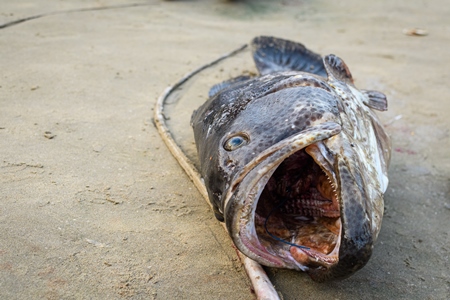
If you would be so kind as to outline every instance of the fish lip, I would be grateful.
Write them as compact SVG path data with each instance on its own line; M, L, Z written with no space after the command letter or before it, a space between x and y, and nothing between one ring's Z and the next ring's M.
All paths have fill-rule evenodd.
M229 232L236 246L245 254L251 258L267 266L276 267L282 267L307 271L309 267L299 263L287 253L281 258L269 252L259 241L258 235L256 233L254 217L257 204L262 191L275 170L285 159L294 153L320 141L327 139L337 134L341 131L341 126L334 122L325 122L295 134L281 141L264 151L243 167L241 172L235 175L225 196L223 202L225 210L225 221ZM328 266L338 261L336 260L326 263L325 255L317 252L311 249L298 249L312 258L320 259L322 265ZM338 243L332 253L339 250ZM307 131L314 132L310 137ZM244 185L249 188L241 188ZM239 197L240 193L245 196Z

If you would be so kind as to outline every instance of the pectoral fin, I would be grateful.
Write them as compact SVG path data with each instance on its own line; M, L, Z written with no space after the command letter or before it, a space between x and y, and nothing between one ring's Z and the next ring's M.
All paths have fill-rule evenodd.
M333 54L329 54L331 55L328 55L323 59L327 74L328 74L328 78L332 80L337 80L345 83L351 85L353 85L353 78L351 73L348 67L342 59L337 56Z
M369 100L369 102L365 104L371 108L381 111L385 111L388 109L388 105L386 96L382 93L377 91L371 90L361 90L361 92L367 96Z

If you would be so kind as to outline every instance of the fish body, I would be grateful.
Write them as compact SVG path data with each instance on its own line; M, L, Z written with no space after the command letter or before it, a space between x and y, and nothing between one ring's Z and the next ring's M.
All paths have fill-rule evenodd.
M349 276L367 263L380 230L384 207L383 196L388 184L387 174L391 148L389 139L373 110L387 110L387 99L381 92L360 90L355 87L351 73L345 63L336 55L321 56L310 51L300 44L276 38L256 37L251 43L254 60L260 74L254 77L243 76L218 84L211 89L209 99L193 113L191 121L200 162L200 171L217 219L225 222L229 233L238 249L249 257L266 266L302 270L318 281Z

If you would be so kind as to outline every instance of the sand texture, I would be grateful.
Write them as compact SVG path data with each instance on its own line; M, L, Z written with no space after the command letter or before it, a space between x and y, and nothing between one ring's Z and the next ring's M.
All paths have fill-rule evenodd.
M358 87L383 91L389 98L389 110L379 115L393 141L393 154L389 177L390 185L385 196L386 210L382 228L371 259L361 271L346 280L318 284L303 273L286 270L267 269L282 299L450 299L450 293L450 149L450 72L450 5L444 0L420 1L323 1L292 0L274 1L238 1L74 0L2 1L0 14L0 299L254 299L250 284L228 237L201 196L166 148L152 122L153 110L156 100L166 87L179 79L186 73L249 41L256 35L271 35L301 42L320 54L333 53L343 58L352 72ZM210 79L213 85L218 78L234 75L226 73Z

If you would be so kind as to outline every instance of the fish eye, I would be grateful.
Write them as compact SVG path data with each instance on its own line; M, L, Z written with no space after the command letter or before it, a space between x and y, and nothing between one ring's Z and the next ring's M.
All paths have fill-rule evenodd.
M225 150L229 151L233 151L249 143L249 139L246 135L242 134L238 134L231 137L226 140L223 146Z

